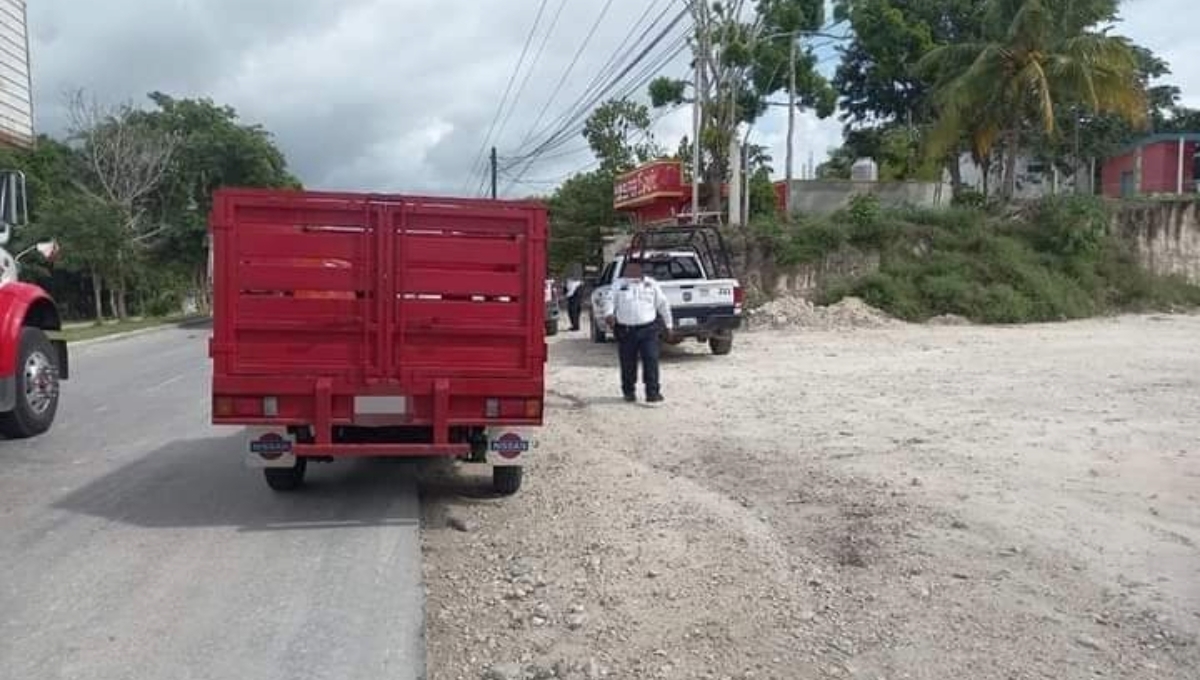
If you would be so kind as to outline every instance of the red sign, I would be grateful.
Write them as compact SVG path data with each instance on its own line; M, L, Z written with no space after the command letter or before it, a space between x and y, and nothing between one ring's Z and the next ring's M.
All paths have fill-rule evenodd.
M682 165L676 161L665 161L645 165L617 178L614 187L614 207L618 209L633 207L661 197L677 197L682 195Z

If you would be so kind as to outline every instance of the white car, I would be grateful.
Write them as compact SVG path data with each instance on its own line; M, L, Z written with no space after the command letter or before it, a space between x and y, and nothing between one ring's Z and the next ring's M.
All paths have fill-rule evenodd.
M742 288L736 279L710 279L700 258L694 251L649 251L620 254L607 264L591 295L590 333L594 342L603 343L607 338L607 328L603 319L597 318L598 310L605 308L610 296L613 281L620 278L626 262L633 260L641 263L644 274L658 281L670 303L674 323L672 342L679 342L688 337L708 343L713 354L724 355L731 353L734 331L740 328L744 301Z

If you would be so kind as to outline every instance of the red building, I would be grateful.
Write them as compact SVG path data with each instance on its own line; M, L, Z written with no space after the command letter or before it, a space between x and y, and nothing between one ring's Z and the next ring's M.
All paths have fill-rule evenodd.
M1116 198L1140 195L1169 194L1197 194L1200 178L1200 157L1198 153L1200 141L1200 133L1156 134L1138 141L1119 154L1104 161L1101 173L1101 193L1107 197Z
M648 163L618 177L614 186L614 209L629 214L634 224L641 225L663 222L676 223L681 215L690 215L691 209L692 187L684 172L682 162L674 160L663 160ZM785 209L787 191L785 182L775 183L777 204L780 210ZM722 186L722 198L728 198L728 186Z

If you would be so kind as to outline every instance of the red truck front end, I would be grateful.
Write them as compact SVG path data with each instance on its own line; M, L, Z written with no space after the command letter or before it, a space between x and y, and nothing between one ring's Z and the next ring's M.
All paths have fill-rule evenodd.
M301 485L308 463L345 457L448 456L492 465L497 492L514 493L520 485L523 458L535 445L532 429L543 424L545 351L543 294L547 227L545 208L537 203L313 192L222 190L215 195L212 214L214 307L212 407L213 423L246 427L246 461L262 469L271 488L288 491Z

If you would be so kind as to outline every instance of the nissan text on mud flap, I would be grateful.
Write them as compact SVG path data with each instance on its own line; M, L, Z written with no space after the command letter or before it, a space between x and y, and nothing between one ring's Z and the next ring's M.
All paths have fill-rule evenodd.
M245 434L243 454L250 467L261 468L270 488L283 491L301 487L309 464L349 457L449 457L492 465L494 488L501 494L516 493L522 481L522 462L537 448L533 434L542 423L544 403L546 211L539 203L285 191L218 190L209 224L213 237L214 305L212 409L214 424L243 426Z

